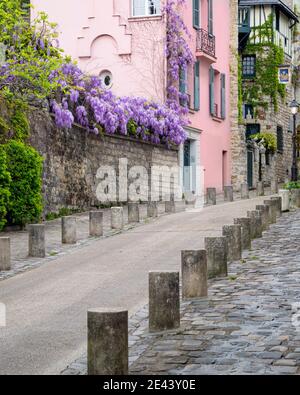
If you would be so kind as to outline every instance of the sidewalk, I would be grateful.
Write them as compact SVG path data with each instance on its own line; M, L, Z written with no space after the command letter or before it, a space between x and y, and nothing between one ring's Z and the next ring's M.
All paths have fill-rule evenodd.
M147 303L148 293L148 272L152 270L180 270L180 250L202 248L204 237L210 235L220 235L223 224L231 224L234 218L246 215L247 210L254 209L257 204L262 203L265 197L212 206L198 212L184 212L172 215L166 215L148 223L114 236L95 240L43 264L34 270L30 270L0 282L0 301L7 306L7 326L0 329L0 373L5 374L58 374L73 361L81 357L86 351L86 316L88 308L97 307L123 307L129 310L130 316L140 310Z
M181 303L182 318L180 330L163 334L153 335L148 333L148 306L146 306L130 319L130 374L157 374L194 375L219 374L226 375L249 374L300 374L300 320L297 327L293 324L300 315L300 244L300 210L283 216L269 231L264 233L264 237L253 242L252 250L244 253L243 260L230 265L229 277L225 279L215 279L209 282L209 298ZM87 356L83 356L61 373L66 375L86 374Z

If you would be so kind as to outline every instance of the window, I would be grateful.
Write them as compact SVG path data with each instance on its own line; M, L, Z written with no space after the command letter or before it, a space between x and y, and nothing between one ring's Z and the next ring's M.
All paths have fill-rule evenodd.
M194 28L199 29L200 27L200 0L193 0L193 24Z
M198 111L200 107L200 63L198 60L194 65L194 110L196 110Z
M209 107L210 113L212 116L216 116L217 115L216 112L215 100L214 93L215 88L214 83L215 75L215 71L212 66L211 66L209 70Z
M254 117L254 112L253 105L249 104L244 104L243 110L243 115L244 119L253 119Z
M245 78L251 78L255 77L256 71L256 56L254 55L244 55L242 59L242 76Z
M281 126L277 126L277 150L279 153L283 153L284 148L283 135L283 128Z
M226 76L225 74L221 74L220 78L221 82L221 118L224 119L226 118Z
M112 87L113 81L112 73L110 71L106 70L105 70L100 73L100 78L103 84L104 88L109 89Z
M132 15L135 16L143 16L160 15L160 0L133 0L133 11Z
M246 127L246 139L247 139L252 135L260 133L260 124L247 124Z
M276 26L276 30L279 31L280 31L280 11L277 7L275 13L276 17L276 21L275 19Z
M182 69L180 70L179 83L179 91L182 95L186 95L187 93L187 70ZM186 104L186 100L182 98L180 98L180 104L183 106L187 105Z
M207 0L208 2L208 33L212 35L213 35L213 0Z

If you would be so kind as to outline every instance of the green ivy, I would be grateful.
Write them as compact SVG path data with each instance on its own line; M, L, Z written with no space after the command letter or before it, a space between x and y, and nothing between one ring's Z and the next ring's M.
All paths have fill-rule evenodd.
M297 182L293 181L295 182L290 182L284 185L284 189L290 190L295 189L300 189L300 181L295 181Z
M25 142L29 136L30 132L30 127L28 117L28 113L29 107L26 101L16 98L9 94L2 94L0 97L1 106L0 104L0 143L4 143L10 139L13 139L18 141Z
M242 102L253 106L255 116L257 116L257 112L258 108L268 109L270 101L273 104L275 113L278 111L278 106L279 98L284 99L286 93L286 89L284 85L279 83L278 78L278 66L284 63L284 51L282 47L277 45L273 42L273 18L272 14L263 25L252 28L252 34L245 49L243 54L256 55L256 74L254 78L248 81L247 80L239 81L242 86ZM255 39L259 39L259 43L255 43Z

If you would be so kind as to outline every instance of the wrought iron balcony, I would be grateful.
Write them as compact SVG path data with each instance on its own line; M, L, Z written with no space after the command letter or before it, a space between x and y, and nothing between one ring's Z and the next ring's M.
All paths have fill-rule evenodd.
M197 37L196 50L204 53L214 58L217 56L215 56L216 48L215 41L215 37L214 35L209 33L205 30L201 28L200 28L197 33Z

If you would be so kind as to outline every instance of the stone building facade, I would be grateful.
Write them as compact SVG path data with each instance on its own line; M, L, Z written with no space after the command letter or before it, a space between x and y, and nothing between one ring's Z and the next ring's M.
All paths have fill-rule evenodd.
M273 182L285 182L291 178L293 137L292 129L292 119L289 104L294 98L294 91L292 82L286 84L284 97L278 97L277 110L270 97L262 93L260 100L269 103L266 107L258 106L253 109L251 105L243 100L247 92L256 81L255 66L256 68L257 57L262 55L255 53L249 53L248 44L263 45L262 38L256 31L271 21L272 29L272 43L283 48L284 56L283 64L289 66L292 71L293 42L292 38L293 32L291 27L297 23L298 19L293 10L293 1L271 2L259 0L241 0L237 1L231 0L231 14L235 21L231 28L231 39L233 66L232 79L232 85L236 84L239 89L239 96L236 91L232 91L231 107L232 131L231 145L233 162L232 175L232 183L237 191L242 183L247 181L250 188L255 188L258 181L263 181L265 185L269 185ZM269 133L276 137L277 145L275 152L271 153L266 150L263 144L257 144L250 136L258 133ZM269 49L268 45L265 45L262 57L267 56ZM236 109L236 97L239 97L238 104L239 109ZM236 73L238 61L241 69ZM238 111L238 127L236 125L236 115ZM254 75L248 76L249 69Z

